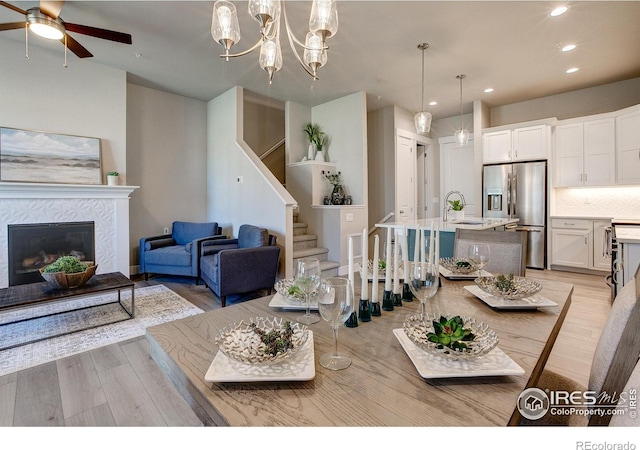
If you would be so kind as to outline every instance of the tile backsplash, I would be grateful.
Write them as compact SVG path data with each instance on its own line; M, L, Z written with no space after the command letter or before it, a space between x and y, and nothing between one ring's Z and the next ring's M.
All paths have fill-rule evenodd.
M625 218L640 218L640 186L636 187L623 187L583 188L554 188L551 193L550 216L571 216Z

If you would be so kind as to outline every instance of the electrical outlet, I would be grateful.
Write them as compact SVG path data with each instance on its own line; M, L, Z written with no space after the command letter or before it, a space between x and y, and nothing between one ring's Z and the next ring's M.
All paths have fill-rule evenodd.
M243 176L238 176L237 179L237 183L242 184L243 184Z
M165 235L169 234L169 228L167 227L164 228L164 233Z
M345 216L345 221L348 222L352 222L354 220L354 216L353 213L346 213Z

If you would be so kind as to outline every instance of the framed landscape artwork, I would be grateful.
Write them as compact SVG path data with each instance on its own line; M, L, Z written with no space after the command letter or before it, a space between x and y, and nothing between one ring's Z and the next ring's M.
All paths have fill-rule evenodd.
M102 184L100 139L57 134L8 128L0 128L0 181L48 183L83 184Z

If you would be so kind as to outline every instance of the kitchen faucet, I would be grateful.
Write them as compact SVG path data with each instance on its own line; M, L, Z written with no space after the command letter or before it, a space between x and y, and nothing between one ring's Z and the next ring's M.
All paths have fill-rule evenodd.
M449 191L446 195L444 202L443 213L443 222L447 222L448 220L448 211L450 210L449 199L451 195L456 194L460 197L463 206L467 204L462 193L458 191Z

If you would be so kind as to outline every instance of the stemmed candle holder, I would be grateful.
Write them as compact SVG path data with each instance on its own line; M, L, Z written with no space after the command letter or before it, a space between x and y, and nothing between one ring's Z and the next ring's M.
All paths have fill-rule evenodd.
M381 316L381 311L380 304L378 300L378 288L379 266L379 236L376 234L374 237L374 246L373 269L372 292L371 304L370 306L371 312L371 316L378 317L376 316Z
M402 306L402 297L399 284L399 272L400 250L399 235L398 230L394 230L394 237L393 260L393 295L392 293L393 305L394 307L398 307Z
M394 304L392 296L391 273L392 269L390 265L391 263L391 234L392 230L391 227L387 227L386 246L385 244L386 252L386 259L385 278L385 282L382 301L382 309L386 311L394 311Z
M360 275L361 277L361 293L358 310L358 317L361 322L367 322L371 321L371 309L370 302L368 298L368 237L367 228L364 228L362 233L361 246L362 259Z
M351 234L348 238L348 279L352 287L354 284L353 251L353 237ZM345 322L345 326L351 328L358 326L358 322L357 313L353 307L349 316Z
M402 292L401 297L403 302L413 302L413 295L410 289L409 285L409 281L408 272L409 268L408 235L407 227L405 225L403 231L403 235L401 240L401 244L400 251L402 256L403 264L403 277Z

